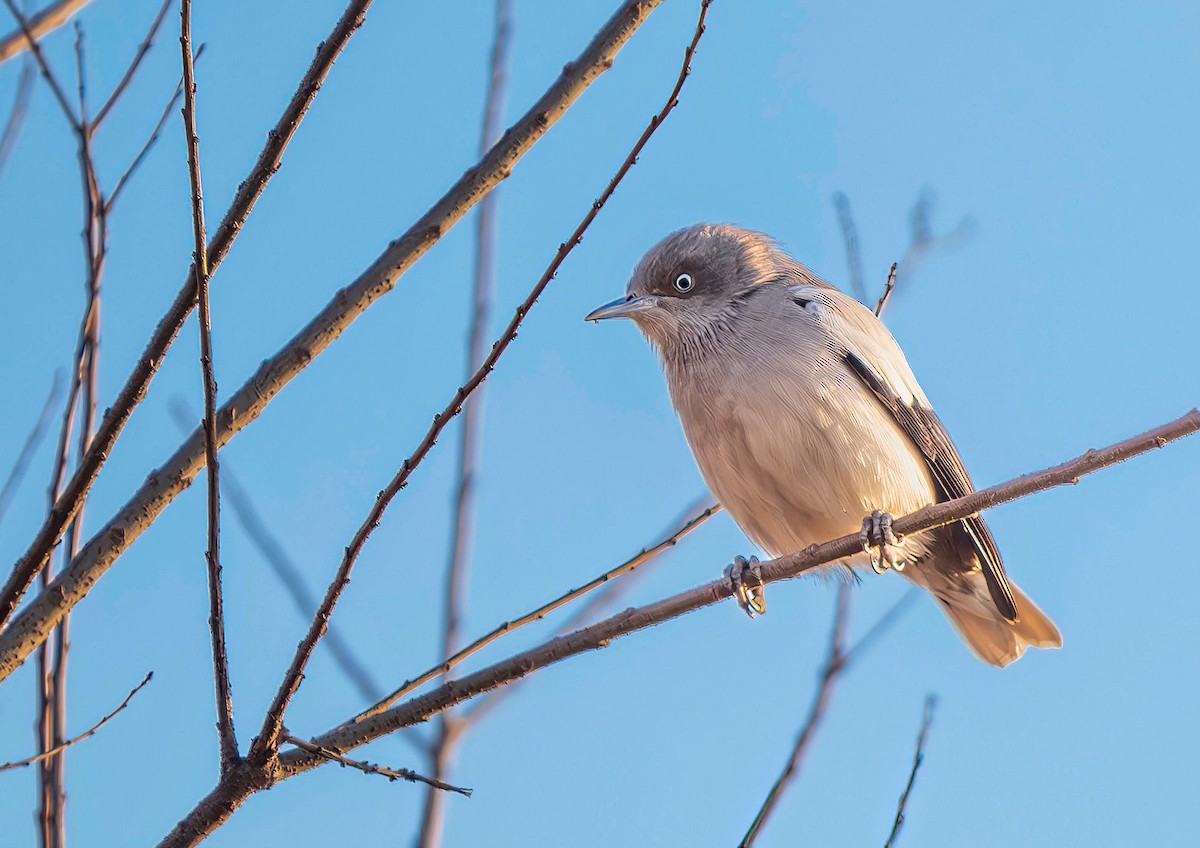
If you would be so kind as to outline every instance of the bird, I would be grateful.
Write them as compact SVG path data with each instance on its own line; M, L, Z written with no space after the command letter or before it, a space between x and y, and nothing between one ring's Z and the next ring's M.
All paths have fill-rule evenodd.
M769 235L727 224L698 224L673 232L650 249L636 265L623 296L592 311L585 320L631 319L658 354L673 406L705 483L751 541L773 558L858 531L864 550L840 564L852 570L895 571L932 595L966 645L981 661L1003 668L1023 655L1027 647L1058 648L1062 642L1057 626L1007 577L995 539L981 515L898 540L891 529L892 517L975 491L961 456L916 379L898 343L874 312L799 264ZM724 580L749 616L766 611L758 559L739 556L724 570Z

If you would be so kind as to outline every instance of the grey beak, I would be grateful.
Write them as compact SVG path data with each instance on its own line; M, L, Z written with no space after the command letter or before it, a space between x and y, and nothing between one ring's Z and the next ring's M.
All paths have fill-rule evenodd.
M617 299L594 310L585 317L585 321L597 321L613 318L631 318L637 314L655 308L659 299L653 295L643 295L639 296L629 295Z

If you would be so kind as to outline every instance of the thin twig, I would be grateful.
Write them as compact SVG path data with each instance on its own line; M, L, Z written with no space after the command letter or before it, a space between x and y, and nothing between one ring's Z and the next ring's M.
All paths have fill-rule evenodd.
M139 47L121 79L89 125L93 135L104 122L113 107L122 96L138 70L144 58L150 49L171 5L174 0L163 0L159 10L153 21L147 34Z
M688 521L654 546L644 549L620 565L583 585L516 619L503 623L434 667L406 682L386 697L356 716L355 721L360 721L382 712L397 701L434 679L446 673L483 648L500 638L534 621L540 620L553 611L625 574L634 570L675 545L683 538L722 509L718 503Z
M843 192L839 191L834 193L832 200L839 222L842 233L850 279L851 290L856 299L865 303L866 295L861 272L861 252L855 223L851 212L848 198Z
M609 646L616 639L727 599L732 593L723 580L715 580L645 606L630 609L566 636L553 639L478 670L378 714L363 718L352 718L315 739L320 744L347 751L401 728L421 722L453 706L572 656ZM1100 450L1091 450L1065 463L985 489L964 497L932 505L900 518L893 524L896 535L909 535L953 523L981 511L1047 489L1077 482L1081 477L1168 444L1200 430L1200 410L1193 410L1180 418ZM848 558L862 551L859 535L855 533L761 564L764 583L781 581ZM280 756L281 778L311 769L316 763L302 752L289 751Z
M486 400L485 386L481 386L464 406L459 446L450 546L443 601L442 643L438 656L448 656L458 647L466 603L475 530L476 497ZM466 351L464 379L468 379L484 358L495 290L498 191L492 191L480 202L476 218L474 277ZM483 157L501 136L507 91L511 14L511 0L495 0L495 27L478 153ZM433 780L441 781L448 773L464 728L459 718L447 712L438 718L428 759ZM435 848L440 844L444 822L445 796L432 788L427 790L417 837L418 848Z
M474 789L454 786L407 769L394 769L348 758L336 751L299 738L285 732L282 736L284 740L300 749L323 759L370 774L374 774L386 777L391 781L400 780L423 783L439 790L454 792L470 798Z
M185 129L191 193L191 213L194 239L193 274L197 282L200 347L204 403L204 428L207 477L207 568L210 608L210 626L220 749L221 771L226 772L240 758L233 722L233 710L225 638L220 559L220 499L218 449L216 429L216 382L214 373L208 281L207 243L195 108L196 88L191 40L191 0L181 0L181 33L180 40L183 69L184 104L182 110Z
M147 140L116 183L106 202L106 213L111 213L113 207L130 179L145 159L150 151L159 139L162 131L171 113L182 96L183 90L182 76L172 96L163 110L152 132ZM203 42L197 49L193 58L194 64L199 62L205 50ZM214 268L210 265L210 276Z
M923 762L926 739L931 726L936 700L932 694L926 697L923 711L923 715L912 764L906 785L900 798L893 825L885 844L885 848L892 848L904 822L904 814L919 768Z
M0 491L0 522L2 522L11 501L24 478L30 463L45 435L48 424L61 391L62 377L61 371L55 371L52 380L50 390L35 424L26 439Z
M354 535L308 633L300 644L266 717L254 749L259 758L267 757L278 748L278 735L287 707L302 681L304 670L315 646L323 634L327 622L350 579L351 571L366 542L392 500L407 483L409 476L428 454L444 427L460 411L467 398L489 375L504 352L515 338L524 319L567 256L582 240L583 234L632 167L648 141L677 104L680 91L689 74L691 61L703 32L707 12L712 0L702 0L698 22L691 42L686 49L680 73L662 109L653 117L601 195L591 206L566 242L561 244L553 260L529 294L516 310L514 316L483 362L468 381L456 391L442 412L436 414L430 427L417 447L377 497L365 520Z
M220 484L225 501L253 546L258 550L290 597L298 613L306 620L311 617L318 605L318 600L308 585L305 577L261 516L250 494L238 479L226 460L222 463ZM383 689L337 628L332 623L324 641L336 663L366 702L373 702L382 695ZM168 404L169 410L177 425L184 434L189 432L196 417L181 398L173 397ZM424 746L414 738L412 743L419 748Z
M27 50L33 42L43 37L54 30L66 24L77 11L87 4L90 0L59 0L32 16L16 30L0 40L0 64ZM18 18L19 24L24 18Z
M35 62L31 59L26 59L22 64L12 108L3 131L0 135L0 173L1 175L24 126L36 74Z
M570 616L555 629L554 633L559 636L568 634L592 622L602 610L612 607L635 586L639 578L649 574L653 566L662 564L674 550L672 546L664 550L635 571L628 573L620 580L610 579ZM520 689L519 683L493 690L475 699L472 704L462 715L462 722L472 727ZM659 535L668 537L676 532L675 528L691 525L694 520L696 527L720 510L720 505L713 502L706 493L689 504Z
M839 587L839 593L828 655L811 709L799 733L789 760L779 777L773 785L740 845L744 848L751 846L782 796L796 775L831 699L836 680L848 671L854 661L862 656L910 607L920 591L913 586L876 621L863 636L848 649L844 648L850 599L851 587L844 584Z
M884 311L892 295L895 288L898 263L893 263L890 268L889 274L883 291L878 301L874 310L875 316L881 318Z
M23 760L0 765L0 772L27 766L58 754L64 750L92 736L103 726L119 713L126 708L131 700L152 678L153 672L149 672L145 677L125 698L118 707L101 719L84 733L65 741L53 748Z
M971 230L971 220L965 217L950 231L941 236L933 236L930 218L933 204L933 195L927 191L920 195L910 211L910 242L904 257L892 266L885 289L876 307L876 315L880 316L897 286L902 286L929 254L935 250L949 248L967 237Z
M740 848L750 848L787 787L797 774L808 748L825 714L831 699L836 681L844 667L844 646L851 602L851 588L843 583L838 589L836 608L829 643L828 654L810 710L796 741L788 761L780 775L772 786L746 834L740 843Z

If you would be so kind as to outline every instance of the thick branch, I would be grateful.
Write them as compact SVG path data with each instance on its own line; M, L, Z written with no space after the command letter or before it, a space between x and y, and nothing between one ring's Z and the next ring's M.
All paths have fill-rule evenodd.
M204 416L203 423L207 477L207 545L206 557L210 607L209 623L212 649L221 767L223 773L240 757L233 722L233 710L225 639L220 556L220 496L216 425L216 384L213 361L206 232L195 108L196 89L191 41L191 0L181 0L181 47L184 100L183 110L191 193L191 212L194 240L193 275L197 282Z
M257 373L222 406L218 421L218 435L221 446L258 417L272 398L405 273L442 235L494 187L604 71L661 0L644 0L625 4L526 115L416 223L279 352L262 364ZM81 600L114 562L196 476L203 462L202 438L197 431L165 464L152 473L132 499L91 541L55 583L52 591L38 597L0 636L0 680L7 678L44 639L59 617ZM50 549L75 502L90 486L119 429L144 393L161 356L175 336L190 308L195 289L189 283L179 296L102 425L83 465L60 500L62 508L48 521L0 594L0 621L10 614ZM247 208L235 205L225 220L244 219ZM209 246L210 269L214 268L214 248ZM220 243L224 224L213 242ZM227 251L233 228L223 246Z
M29 49L31 44L29 36L37 40L67 23L73 15L89 2L89 0L59 0L28 19L27 26L19 26L17 30L0 39L0 64Z
M149 343L103 420L91 446L25 554L16 563L11 576L0 591L0 626L7 622L92 485L134 409L141 402L164 357L194 306L196 298L195 277L189 272L184 285L153 334ZM298 89L272 131L247 180L243 182L207 249L210 275L221 264L270 179L280 167L284 151L294 135L333 64L353 33L360 27L371 0L354 0L342 15L329 38L321 44ZM122 177L114 196L127 178ZM12 0L3 0L12 8Z
M313 741L345 752L401 728L424 721L451 707L572 656L608 646L614 640L730 598L730 590L721 579L645 606L631 609L563 637L559 637L443 685L426 694L367 718L349 720ZM1154 449L1200 430L1200 410L1194 409L1183 417L1101 450L1091 450L1068 462L953 500L930 506L896 520L893 528L898 535L907 535L943 526L995 506L1053 487L1077 482L1080 477ZM861 553L861 541L857 533L763 563L762 570L765 583L787 579ZM305 753L292 750L280 755L281 777L289 777L320 764Z

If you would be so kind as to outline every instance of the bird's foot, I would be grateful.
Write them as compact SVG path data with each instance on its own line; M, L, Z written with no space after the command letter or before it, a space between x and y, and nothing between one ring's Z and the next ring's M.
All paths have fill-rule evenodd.
M739 555L723 570L723 580L740 607L750 618L764 614L766 610L765 591L759 560L753 556L748 559Z
M860 535L863 549L869 556L872 569L878 574L883 574L890 568L898 572L903 571L907 562L899 556L899 549L904 546L904 540L896 536L892 529L893 517L888 513L876 510L864 518Z

